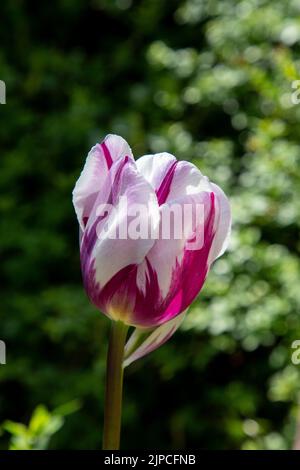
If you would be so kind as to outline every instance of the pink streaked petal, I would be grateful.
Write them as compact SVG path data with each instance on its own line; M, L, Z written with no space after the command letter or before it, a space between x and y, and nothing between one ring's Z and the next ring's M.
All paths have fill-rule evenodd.
M156 191L156 193L159 205L160 205L164 204L167 200L168 199L172 183L177 164L177 162L176 161L171 164L171 165L166 174L164 178Z
M109 134L100 145L102 146L104 152L108 167L111 167L112 163L118 159L126 156L133 157L131 149L125 139L117 135Z
M172 155L168 153L164 152L153 155L146 155L138 159L136 163L137 167L140 172L144 177L151 185L154 189L157 195L159 202L159 204L163 204L166 200L168 196L174 173L177 163L176 158Z
M212 191L208 178L204 176L196 166L189 162L183 161L177 161L173 155L166 153L159 153L161 154L145 155L137 160L137 166L139 170L149 182L155 190L160 204L174 200L186 195L196 194L205 191Z
M212 188L208 178L202 174L198 168L193 164L189 162L185 161L178 161L170 187L170 190L166 201L170 202L179 198L186 196L197 194L204 192L211 192Z
M209 193L204 192L202 193L183 197L175 201L173 201L160 207L160 237L148 254L147 258L150 264L156 273L162 297L164 298L168 295L174 276L174 271L178 270L181 264L187 243L196 233L199 241L197 248L202 248L204 241L205 220L207 221L210 215L211 207L211 198ZM183 225L185 230L184 237L180 238L176 238L176 229L180 226L179 218L175 215L175 219L171 226L170 240L162 238L162 228L163 220L167 220L169 211L175 210L175 214L177 209L183 212L188 205L192 209L191 217L185 217ZM202 217L196 220L196 212L198 208L203 209ZM139 285L142 286L142 281ZM161 255L163 252L163 258Z
M89 153L83 170L77 182L73 191L73 203L81 229L84 230L99 191L102 187L108 174L113 162L120 158L127 156L132 157L132 153L130 148L126 141L121 137L116 135L107 135L103 142L94 146Z
M214 193L205 194L206 203L205 207L204 240L203 246L196 250L189 250L186 246L178 248L174 253L170 253L170 259L167 259L167 250L170 240L164 240L162 247L165 251L155 250L156 245L160 240L156 242L153 249L149 251L143 263L126 268L107 284L112 291L118 289L119 298L126 299L126 303L131 306L132 312L128 323L135 326L150 328L172 319L186 309L199 292L205 280L208 270L207 260L213 237L214 215ZM154 250L156 255L150 253ZM168 289L164 290L167 285Z
M185 311L176 317L153 330L147 335L145 340L134 350L134 344L139 341L139 336L145 334L142 330L136 329L131 336L128 341L125 348L125 358L123 364L124 368L153 351L165 343L175 332L179 328L185 317L187 311ZM126 355L126 351L130 352Z
M126 224L127 211L121 209L121 197L127 197L128 207L135 204L140 204L148 209L141 212L142 224L147 227L148 233L156 234L159 224L159 208L154 191L147 181L140 174L136 168L135 163L132 159L125 157L125 159L120 159L112 165L110 173L104 188L99 193L87 225L81 244L81 257L83 261L83 273L87 290L89 284L93 292L93 302L105 311L129 310L128 299L122 293L122 284L118 276L122 274L122 270L142 263L155 241L155 237L133 239L127 232L130 222ZM99 204L110 204L112 209L103 214L98 212ZM124 238L111 238L111 234L118 231L121 226ZM93 280L89 278L91 271ZM96 285L98 291L94 293Z
M154 313L154 317L156 324L164 323L177 315L188 307L200 291L204 283L209 268L208 261L209 252L214 238L215 198L214 193L205 194L205 218L203 243L199 249L191 250L184 247L181 254L175 251L173 255L173 261L171 255L168 261L168 265L162 263L159 259L158 254L159 250L155 253L160 243L167 242L167 240L159 240L149 253L147 258L155 274L153 278L159 286L161 293L163 293ZM143 321L143 314L141 309L137 310L136 321L142 323ZM165 288L169 285L167 294L160 289Z

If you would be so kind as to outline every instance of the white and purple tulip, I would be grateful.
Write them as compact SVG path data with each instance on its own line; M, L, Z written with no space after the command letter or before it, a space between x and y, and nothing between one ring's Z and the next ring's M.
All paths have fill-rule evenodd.
M83 170L73 192L73 202L80 227L80 249L83 280L87 294L96 307L113 320L118 320L137 328L127 343L125 354L125 366L160 346L174 333L184 318L187 309L202 288L211 265L215 259L224 253L228 243L231 225L231 218L229 202L222 190L202 175L198 168L191 163L177 160L172 154L164 153L144 156L135 161L129 146L123 138L115 135L108 135L103 142L94 146L89 153ZM164 211L175 203L183 206L201 204L204 209L202 223L191 224L191 229L187 236L180 239L166 239L161 236L161 222ZM128 205L140 204L148 208L143 214L143 224L157 237L139 238L124 237L115 239L108 236L107 227L119 227L124 221L125 214L118 210L99 214L98 207L105 205L119 209L121 197L126 197ZM198 249L189 249L187 242L201 230L203 234L203 242ZM141 341L143 334L147 339Z

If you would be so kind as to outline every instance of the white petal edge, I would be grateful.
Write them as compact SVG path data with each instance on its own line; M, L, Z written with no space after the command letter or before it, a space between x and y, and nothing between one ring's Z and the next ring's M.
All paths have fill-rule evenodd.
M221 256L226 250L228 246L230 240L231 230L231 210L229 201L227 197L221 188L217 184L211 183L212 188L217 197L219 214L215 235L210 251L208 259L208 263L211 264L215 260Z
M144 155L136 160L136 164L139 171L155 190L157 190L162 182L168 171L171 165L176 162L175 156L169 153L165 152L160 152L162 153Z
M165 152L163 153L153 154L142 156L136 161L137 167L144 177L151 185L157 191L162 183L172 165L177 162L170 186L166 202L169 202L185 195L190 195L205 191L211 191L210 183L207 177L202 174L198 167L196 167L193 163L180 160L179 161L171 154Z
M123 268L132 264L140 264L154 244L156 239L155 236L159 228L159 223L160 217L159 208L155 194L152 188L149 184L138 171L133 160L129 160L124 167L119 186L113 184L115 193L119 193L111 216L98 224L99 230L97 239L93 251L92 256L95 260L96 279L102 289L112 277ZM126 228L126 212L119 210L120 204L119 196L126 196L129 204L140 204L148 209L142 212L142 219L148 228L148 233L153 233L154 237L146 238L132 239L129 235L124 238L110 238L110 231L114 231L123 224ZM92 225L96 217L97 207L98 204L96 200L95 207L88 223L87 228ZM102 234L101 228L106 226L107 224L110 229ZM118 162L112 168L112 173L117 170ZM101 200L101 193L99 197ZM130 230L130 223L128 227Z
M98 193L102 186L108 174L109 170L104 152L101 146L104 143L109 151L112 161L114 161L121 157L128 156L132 157L132 152L128 144L125 139L118 135L108 134L102 142L93 146L88 155L83 169L75 185L73 192L73 203L79 224L82 230L84 230L84 217L88 217L92 208Z

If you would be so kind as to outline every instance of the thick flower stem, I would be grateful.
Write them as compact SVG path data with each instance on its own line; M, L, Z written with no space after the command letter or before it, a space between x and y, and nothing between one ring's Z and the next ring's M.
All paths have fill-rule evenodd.
M121 416L122 410L123 367L124 348L128 329L128 326L121 322L117 322L113 321L112 324L107 357L106 382L104 421L103 450L118 450L120 443Z

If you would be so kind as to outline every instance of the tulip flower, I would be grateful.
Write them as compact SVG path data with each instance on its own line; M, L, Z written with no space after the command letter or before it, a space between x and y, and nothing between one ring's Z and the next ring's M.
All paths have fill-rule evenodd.
M108 135L101 143L94 146L88 155L85 165L73 191L73 202L80 228L80 246L81 264L84 287L92 303L112 321L112 330L108 354L107 379L104 436L104 449L118 449L119 442L123 368L157 348L169 339L181 324L188 308L200 291L214 260L223 254L228 244L231 222L229 202L222 190L203 176L199 169L190 162L180 161L167 152L143 156L135 161L130 147L123 138L115 135ZM180 211L175 214L167 238L164 232L166 219L170 222L170 213L175 208ZM128 327L134 327L134 331L125 346ZM189 218L182 217L179 224L179 213L184 214L185 208L189 208ZM178 224L183 229L181 235L175 234Z

